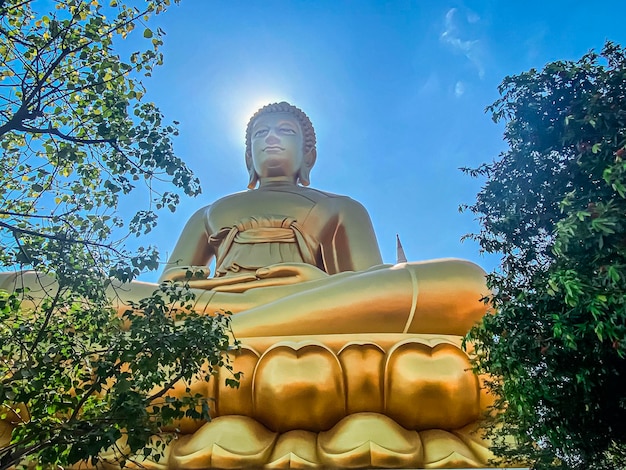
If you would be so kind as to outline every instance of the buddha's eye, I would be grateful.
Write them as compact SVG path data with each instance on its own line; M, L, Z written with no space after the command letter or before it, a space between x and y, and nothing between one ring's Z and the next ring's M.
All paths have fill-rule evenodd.
M260 129L255 132L254 131L253 137L261 137L265 136L268 132L268 129Z
M295 135L296 133L297 132L293 129L288 127L282 127L281 129L280 127L280 132L285 135Z

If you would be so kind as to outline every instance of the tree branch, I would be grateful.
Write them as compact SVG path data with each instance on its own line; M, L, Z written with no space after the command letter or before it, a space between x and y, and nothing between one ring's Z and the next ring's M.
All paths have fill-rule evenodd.
M15 466L20 463L20 462L24 456L31 454L49 445L54 442L54 438L38 443L12 453L11 449L18 448L18 443L8 447L0 449L0 454L6 450L10 451L0 458L0 470L6 470Z
M13 128L14 130L19 131L35 134L42 134L55 135L62 138L62 139L76 143L85 144L113 144L115 141L115 139L85 139L72 136L68 134L62 133L59 129L51 127L51 125L46 129L32 127L22 124L20 124Z
M20 38L15 34L12 35L10 31L5 30L4 28L0 27L0 34L4 35L8 40L19 44L26 47L33 47L33 44L26 41ZM0 12L0 15L2 15L2 12Z
M62 214L58 215L40 215L32 214L20 213L9 211L0 210L0 215L4 215L17 217L34 218L44 219L48 220L50 219L61 218L65 216L69 215L77 211L79 209L74 209L74 210L66 212Z
M67 243L80 244L87 246L91 246L103 248L111 251L122 257L123 253L109 245L99 243L86 240L74 239L61 236L34 231L13 226L4 222L0 221L0 227L3 227L14 233L21 233L27 235L39 236L48 239L55 240Z
M3 0L0 5L0 16L6 15L9 11L14 9L19 8L32 2L32 0L24 0L23 2L16 5L5 7L4 5L5 1Z
M163 387L160 391L146 398L149 403L161 397L166 393L173 388L174 384L183 378L186 371L186 367L181 367L182 371L165 385Z
M45 318L43 323L39 330L39 331L28 352L28 356L31 356L39 343L43 337L45 331L55 310L62 291L61 286L59 286L50 306L45 314Z

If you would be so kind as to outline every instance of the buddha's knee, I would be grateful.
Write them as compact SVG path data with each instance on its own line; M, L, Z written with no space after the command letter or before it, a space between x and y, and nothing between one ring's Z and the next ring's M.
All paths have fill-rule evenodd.
M487 311L487 306L483 300L489 293L487 288L484 270L477 265L468 261L456 259L443 259L414 263L407 263L406 267L410 272L415 284L416 294L415 314L409 331L419 330L423 332L442 333L464 335L472 325L481 319Z
M415 278L420 295L430 292L439 296L445 296L449 293L458 293L462 292L471 297L474 301L478 301L489 293L486 284L485 271L479 266L469 261L458 259L440 259L430 261L407 263L406 267Z
M19 289L27 289L30 291L46 290L57 286L56 280L53 276L30 270L27 271L17 271L0 273L0 288L9 292L13 292Z
M0 289L10 293L17 292L21 292L20 299L22 309L33 309L37 308L41 300L55 294L58 289L58 284L56 280L53 276L40 273L36 271L14 271L12 272L0 273Z
M13 292L17 285L18 276L22 274L19 272L2 272L0 275L0 289L9 292Z

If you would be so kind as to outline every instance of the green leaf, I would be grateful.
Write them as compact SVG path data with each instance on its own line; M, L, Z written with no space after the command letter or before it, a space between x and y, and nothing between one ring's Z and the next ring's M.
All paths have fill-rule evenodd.
M197 375L204 382L212 372L204 369L204 361L219 363L228 347L227 321L193 313L195 294L187 288L172 285L137 304L123 323L110 299L112 281L102 273L109 273L127 283L145 270L158 268L160 257L154 248L131 249L123 245L132 230L150 231L157 223L152 194L165 195L161 206L174 208L180 201L179 193L198 194L199 182L174 152L172 139L177 133L154 104L136 102L146 91L132 71L153 69L161 63L160 35L131 57L118 44L138 24L133 18L154 15L154 6L111 0L105 16L102 1L10 2L11 15L3 15L5 30L21 40L0 43L0 76L12 100L19 103L25 96L20 88L10 91L12 85L25 84L30 98L28 110L38 115L6 122L0 140L0 192L4 237L0 237L0 269L12 272L11 284L28 286L9 293L0 290L0 403L0 419L5 420L11 411L23 416L11 417L13 451L0 450L1 468L68 468L79 462L96 458L125 432L135 449L141 448L171 420L181 418L185 407L203 408L205 400L173 397L152 414L148 405L154 391L177 376L184 356L186 379ZM143 214L137 221L118 210L120 206L133 207ZM31 126L56 132L53 136L30 131ZM62 50L74 51L58 62ZM26 403L29 415L22 409L16 403ZM37 78L29 65L36 63ZM49 294L38 288L46 284Z
M502 256L500 269L488 275L488 283L494 292L491 302L494 312L468 334L466 340L474 344L473 370L494 378L488 386L497 400L485 427L495 445L492 450L510 466L522 462L534 468L624 468L626 444L614 431L624 425L624 393L614 384L622 376L626 351L626 242L626 171L623 111L626 107L626 49L608 41L600 54L590 52L577 61L560 61L503 80L499 88L501 97L487 108L495 122L505 121L505 140L509 147L492 162L466 172L487 178L474 203L464 205L480 221L480 232L466 236L478 242L484 251Z

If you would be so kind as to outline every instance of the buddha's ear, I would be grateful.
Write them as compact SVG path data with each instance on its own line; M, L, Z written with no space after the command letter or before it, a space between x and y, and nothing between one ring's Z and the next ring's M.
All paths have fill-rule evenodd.
M258 181L258 176L254 170L255 169L250 169L252 170L249 170L250 177L248 185L248 189L255 189L257 185Z
M250 156L247 152L246 155L246 164L249 174L249 178L248 189L254 189L256 186L258 182L258 176L254 168L251 155Z
M300 183L304 186L309 186L310 182L310 172L316 161L316 149L312 148L304 155L303 162L302 166L299 173L299 177Z

